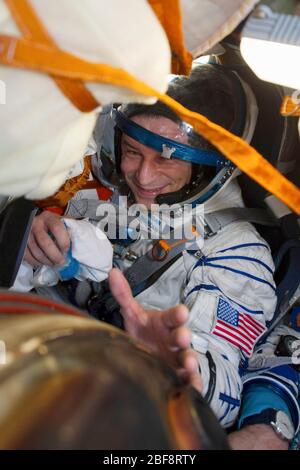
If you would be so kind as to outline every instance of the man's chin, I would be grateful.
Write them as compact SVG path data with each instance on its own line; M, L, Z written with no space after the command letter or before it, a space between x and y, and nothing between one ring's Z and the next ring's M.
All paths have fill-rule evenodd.
M149 211L151 209L151 205L156 204L155 199L153 198L150 199L146 198L135 198L137 204L145 206Z
M142 205L147 207L147 209L151 209L151 205L156 204L155 200L157 196L156 195L154 196L150 195L146 197L138 192L139 191L133 191L134 196L136 205L137 204Z

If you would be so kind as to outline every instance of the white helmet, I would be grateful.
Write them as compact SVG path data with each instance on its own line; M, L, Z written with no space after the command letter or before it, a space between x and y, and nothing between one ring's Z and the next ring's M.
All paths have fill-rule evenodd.
M121 187L124 183L120 169L121 153L120 141L123 132L139 142L160 152L163 158L176 158L192 163L193 170L190 182L178 191L171 193L159 195L156 199L157 204L190 204L194 206L208 201L215 195L238 174L239 170L216 149L201 136L194 131L191 125L181 121L177 115L160 101L153 105L131 104L120 107L113 110L113 122L107 113L100 124L104 138L100 144L98 157L93 163L94 171L104 184ZM189 109L204 115L214 122L226 128L235 134L250 142L254 132L258 111L255 98L249 86L234 72L228 68L217 64L209 64L196 67L189 78L181 76L172 81L167 92L170 96ZM163 116L179 124L181 131L188 135L188 144L166 138L161 135L153 133L134 122L132 118L137 115L154 116Z

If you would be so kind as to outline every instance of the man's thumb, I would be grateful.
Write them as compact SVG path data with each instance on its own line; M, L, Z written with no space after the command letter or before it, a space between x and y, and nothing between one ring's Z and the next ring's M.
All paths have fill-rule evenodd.
M110 272L108 277L110 289L115 299L119 304L121 309L127 309L132 306L132 303L135 303L134 299L132 295L131 289L126 279L122 273L119 269L113 268Z

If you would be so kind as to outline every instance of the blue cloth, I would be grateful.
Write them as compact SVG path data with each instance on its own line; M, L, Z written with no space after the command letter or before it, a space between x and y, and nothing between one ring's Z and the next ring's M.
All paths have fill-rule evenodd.
M66 255L66 259L65 264L61 267L57 269L58 274L62 282L63 281L64 281L72 279L78 274L80 267L80 265L78 261L74 258L73 259L72 253L71 246Z
M251 383L245 390L243 394L243 399L241 408L240 415L238 422L238 430L242 427L244 419L251 416L261 413L265 409L271 408L285 412L292 419L288 406L282 397L272 390L265 385L256 383Z

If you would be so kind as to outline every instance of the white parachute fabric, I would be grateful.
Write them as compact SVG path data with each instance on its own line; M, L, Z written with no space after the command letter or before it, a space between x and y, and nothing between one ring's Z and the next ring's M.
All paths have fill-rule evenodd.
M0 147L0 194L40 199L53 194L64 181L69 170L83 155L96 122L96 113L80 113L62 93L51 78L46 75L27 70L15 69L0 65L0 81L5 84L6 94L6 104L0 106L0 126L1 130ZM170 71L170 49L165 33L146 0L81 0L61 0L57 2L50 0L31 0L32 5L52 37L61 48L84 59L122 68L163 93L167 87L167 78ZM107 85L87 84L89 89L101 104L112 102L145 101L145 99L125 89ZM4 1L0 0L0 32L17 36L21 35Z
M247 16L260 0L181 0L181 4L183 16L185 43L186 48L191 52L194 58L198 57L206 52L234 30Z

